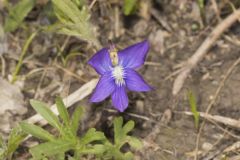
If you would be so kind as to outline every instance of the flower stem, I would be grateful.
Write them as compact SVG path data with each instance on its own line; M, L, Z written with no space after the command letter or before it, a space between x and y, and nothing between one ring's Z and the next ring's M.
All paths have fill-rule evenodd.
M11 83L13 83L17 80L17 76L21 68L23 61L24 58L26 54L28 48L33 39L37 34L37 32L33 32L35 33L32 33L25 43L22 51L17 65L12 75L12 79Z

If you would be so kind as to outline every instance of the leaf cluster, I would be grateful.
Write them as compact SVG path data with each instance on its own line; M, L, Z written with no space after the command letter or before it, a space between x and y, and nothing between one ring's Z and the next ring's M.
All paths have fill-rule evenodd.
M16 126L16 127L12 129L9 135L8 140L6 143L0 135L0 159L3 160L7 160L5 159L11 160L12 158L13 153L14 153L20 144L26 137L27 136L26 134L22 132L21 128L18 126Z
M39 27L45 31L50 31L70 36L74 36L88 41L94 43L95 45L99 45L97 39L93 33L92 26L89 20L90 18L90 13L87 4L85 0L51 0L45 7L45 9L52 14L47 14L51 20L52 17L49 15L54 15L54 19L57 19L54 24L51 24L46 27ZM10 32L15 31L22 23L25 18L34 7L36 4L36 0L20 0L16 5L12 6L8 5L9 14L6 18L4 26L4 32Z
M130 151L124 154L121 150L124 144L128 143L132 148L139 149L141 146L141 142L137 138L127 135L134 127L134 121L129 121L123 127L123 120L121 117L114 119L114 143L111 143L105 136L103 132L98 131L94 128L90 128L83 136L79 137L77 134L79 123L84 112L83 108L81 107L76 108L71 118L61 98L56 98L56 103L57 109L59 113L59 117L52 112L47 105L39 101L31 100L30 102L33 108L53 127L58 131L58 135L53 135L46 130L36 125L25 122L21 122L20 126L23 131L43 141L44 142L29 149L32 155L34 160L40 160L46 158L51 158L59 160L64 160L66 152L74 154L72 155L74 156L69 158L73 160L78 160L86 156L93 155L97 159L119 159L117 160L133 159L133 155Z
M91 24L89 23L90 14L89 10L86 4L85 0L52 0L53 7L54 13L56 16L58 20L55 24L48 27L49 30L52 30L59 33L71 36L74 36L96 43L96 39L93 33Z

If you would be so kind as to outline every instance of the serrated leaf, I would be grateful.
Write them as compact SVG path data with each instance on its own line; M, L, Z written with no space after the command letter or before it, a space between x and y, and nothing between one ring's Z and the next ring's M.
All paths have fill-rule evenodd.
M45 103L38 101L34 100L30 100L30 103L36 112L37 112L47 121L48 121L49 124L58 129L61 130L61 125L59 121L57 116L53 113Z
M96 129L94 128L90 128L92 129L89 129L85 135L81 138L80 143L85 145L91 143L91 142L105 139L104 133L102 132L96 131Z
M130 136L126 136L128 137L126 138L130 146L135 149L141 149L143 145L141 141L135 137Z
M32 148L30 150L31 153L35 159L39 159L43 156L47 157L52 156L63 153L70 150L74 148L75 144L71 142L72 141L58 139L50 142L43 143Z
M129 15L135 10L138 0L124 0L124 4L123 9L124 15Z
M52 135L48 132L40 127L37 126L33 124L30 124L26 122L20 122L20 126L23 131L27 133L32 135L33 136L43 140L51 141L54 140L54 136Z
M8 140L7 147L7 154L5 155L11 156L13 152L17 149L21 142L25 139L26 135L26 134L22 132L21 128L18 126L16 127L14 127L10 133Z
M57 16L61 16L58 18L63 19L67 19L67 18L73 22L78 23L82 21L84 19L80 19L82 18L79 14L80 11L79 10L77 6L70 0L60 0L62 1L56 0L52 0L52 2L54 5L55 9L57 9L56 14L57 12ZM63 16L65 17L60 17Z
M48 28L49 30L54 29L53 31L61 34L65 34L71 36L75 36L82 39L87 40L96 44L96 45L100 45L93 33L92 27L89 21L90 16L88 8L84 5L79 8L78 7L73 1L69 0L60 0L62 1L56 0L52 0L54 11L54 12L56 16L60 22L60 25L58 24Z
M196 98L195 97L191 91L189 91L188 94L189 103L191 110L191 111L193 114L195 125L196 128L198 128L199 124L199 112L197 110Z
M6 19L4 27L4 31L7 32L11 32L15 30L21 23L30 11L31 11L35 4L36 0L21 0L12 8L10 10L8 17Z
M76 135L79 125L79 123L84 112L84 108L82 107L77 107L74 112L71 119L71 128L74 134Z
M124 125L123 130L124 134L126 134L131 131L134 127L135 125L134 121L131 120L129 121Z
M60 118L61 118L66 126L69 126L70 122L70 120L68 112L61 98L59 97L56 98L56 103Z
M117 117L116 119L115 117L113 124L114 122L114 140L115 144L117 144L122 141L124 135L122 127L123 123L123 118L121 117Z

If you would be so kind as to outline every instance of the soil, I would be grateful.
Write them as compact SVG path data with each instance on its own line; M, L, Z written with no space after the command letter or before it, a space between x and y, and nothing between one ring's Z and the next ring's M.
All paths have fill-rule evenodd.
M145 39L149 40L151 47L145 65L139 71L144 78L155 89L146 93L129 92L129 108L123 113L112 112L110 99L98 104L89 104L88 97L78 104L84 105L87 110L86 118L82 123L82 132L89 126L105 131L106 135L112 136L110 130L111 118L121 114L125 120L133 119L136 123L136 128L132 134L143 139L146 143L144 150L136 153L136 159L153 160L194 160L197 135L199 130L194 125L194 117L184 114L184 111L191 111L188 100L187 92L192 91L197 100L197 108L199 112L205 112L216 91L229 68L240 55L240 29L239 21L226 31L197 66L184 83L184 87L176 97L172 95L173 82L177 76L171 76L177 69L178 65L185 62L197 49L218 23L232 12L231 4L237 9L240 3L236 1L217 1L217 11L214 7L214 1L205 1L204 11L201 15L197 2L184 0L180 1L168 0L161 0L143 1L149 8L146 13L140 8L133 15L124 16L122 12L122 2L103 0L95 3L91 11L91 20L97 32L98 38L102 46L107 47L110 40L120 49ZM39 33L31 45L20 73L21 77L18 81L23 83L22 92L29 111L20 119L25 119L35 113L28 103L29 99L34 98L52 104L56 95L66 96L87 82L94 78L98 77L94 70L87 63L88 59L94 54L97 48L80 39L54 33ZM239 140L240 134L239 130L219 123L206 121L206 125L201 135L198 153L198 158L202 160L210 160L211 156L219 160L224 157L229 158L240 155L239 149L228 153L223 153L224 149ZM7 35L9 48L7 54L3 55L7 63L5 79L12 73L15 66L25 40L41 23L45 23L46 17L42 12L44 7L39 4L25 21L25 27ZM211 115L218 115L239 120L240 110L240 69L238 65L227 80L210 112ZM57 50L62 47L65 42L67 44L62 53L65 57L71 52L76 51L82 54L69 59L68 63L64 66L60 58L57 54ZM116 20L115 13L117 7L119 11L119 18L117 31L115 28ZM80 77L80 79L70 75L61 68L63 68ZM143 117L150 119L146 121ZM200 118L200 125L203 120ZM73 110L74 106L68 110Z

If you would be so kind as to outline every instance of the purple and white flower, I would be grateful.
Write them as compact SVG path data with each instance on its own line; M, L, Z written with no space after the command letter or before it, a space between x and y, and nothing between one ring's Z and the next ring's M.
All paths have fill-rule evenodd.
M149 49L149 45L147 41L141 42L128 47L122 50L117 52L114 47L110 47L110 49L104 48L99 51L90 59L88 63L92 66L101 77L90 100L92 102L98 102L102 101L111 95L113 106L122 113L127 107L129 102L128 101L127 90L133 91L142 92L148 91L152 89L135 70L144 64L145 59Z

